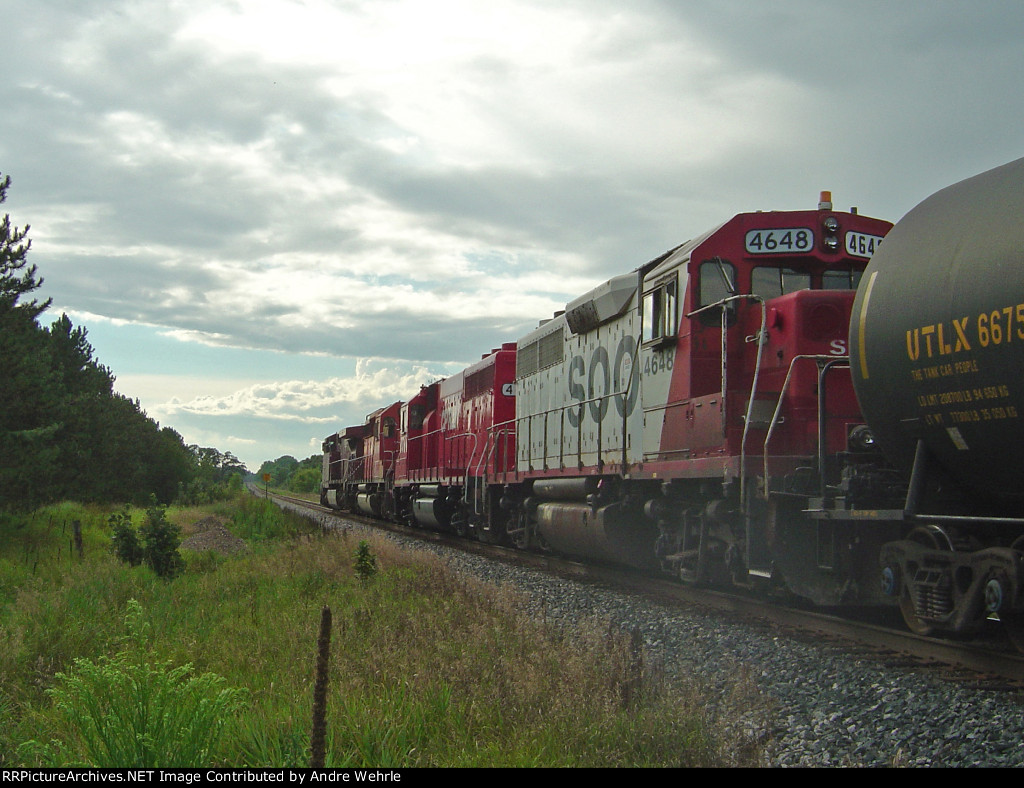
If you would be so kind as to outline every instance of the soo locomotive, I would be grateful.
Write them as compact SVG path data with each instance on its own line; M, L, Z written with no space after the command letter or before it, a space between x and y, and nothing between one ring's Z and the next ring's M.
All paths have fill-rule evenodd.
M1023 248L1013 233L1024 207L1023 160L942 191L911 212L889 235L892 223L835 209L825 191L816 210L744 213L575 299L529 334L493 350L460 374L424 387L407 402L394 402L324 441L323 504L495 542L666 571L688 582L786 590L821 605L897 604L915 631L968 631L996 612L1024 648L1023 491L1012 484L1024 450L1018 414L1024 331L1024 292L1019 288Z

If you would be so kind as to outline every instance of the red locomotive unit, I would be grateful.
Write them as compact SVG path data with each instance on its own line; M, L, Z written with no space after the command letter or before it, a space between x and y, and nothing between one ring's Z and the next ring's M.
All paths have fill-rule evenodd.
M462 535L472 533L484 540L500 541L504 535L498 504L501 490L494 482L513 470L515 453L514 404L515 344L509 343L484 355L480 361L454 376L425 386L409 401L369 415L366 425L351 427L324 440L325 460L321 499L324 504L392 519L412 526L451 529ZM391 442L369 438L381 427L398 424ZM378 470L368 476L361 471L364 462Z
M394 501L391 489L399 440L398 419L402 402L396 402L369 415L365 424L349 428L326 439L323 444L324 456L321 496L322 504L364 513L372 516L390 518L394 511Z
M518 484L506 492L511 534L520 545L549 546L566 553L661 568L691 581L751 583L759 577L774 580L820 603L865 601L879 597L878 567L869 546L883 536L856 523L841 531L801 516L828 487L841 483L841 457L857 451L863 428L849 373L847 333L855 289L870 257L892 225L888 222L834 210L826 192L816 211L745 213L567 304L566 310L519 341L517 381Z

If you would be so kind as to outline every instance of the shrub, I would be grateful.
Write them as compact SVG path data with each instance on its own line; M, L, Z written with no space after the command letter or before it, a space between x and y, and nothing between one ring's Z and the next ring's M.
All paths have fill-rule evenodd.
M132 566L138 565L143 559L143 550L135 530L132 524L132 518L127 506L122 512L111 514L107 521L112 530L112 538L114 551L118 558Z
M197 767L211 764L227 720L243 701L244 689L223 687L225 679L212 673L193 676L191 663L172 669L170 661L149 663L152 652L146 645L149 635L140 604L130 599L125 619L130 635L130 644L112 658L102 657L97 661L75 659L71 671L54 675L58 685L48 690L59 718L58 729L65 734L64 740L53 739L48 745L32 740L19 747L19 754L26 761L48 766L81 765L106 768Z
M147 508L145 521L137 533L132 525L131 516L127 508L122 512L111 515L108 521L113 530L112 539L115 554L122 560L133 566L143 562L159 576L170 579L180 574L185 568L184 560L178 551L180 544L180 528L167 519L165 507L154 502Z
M184 562L178 550L180 543L180 528L166 519L166 508L154 503L147 511L146 521L140 530L143 542L143 553L145 561L159 577L172 578L180 574L184 567Z
M361 581L367 581L375 575L377 571L376 559L371 550L368 542L362 539L358 545L355 556L354 570Z

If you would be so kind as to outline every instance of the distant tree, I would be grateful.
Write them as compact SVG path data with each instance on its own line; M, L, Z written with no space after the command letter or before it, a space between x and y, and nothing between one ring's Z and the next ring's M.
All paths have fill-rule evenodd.
M52 356L60 383L68 394L75 396L110 396L113 392L114 376L108 368L99 364L93 357L93 347L87 340L88 331L83 327L74 327L71 320L65 313L54 322L48 332Z
M193 472L191 480L182 488L179 498L183 503L198 504L207 503L233 495L241 490L241 480L249 472L244 464L229 452L224 454L215 448L191 445L187 447L190 452Z
M319 491L321 480L321 468L312 468L307 466L297 468L288 480L287 487L292 492L310 493Z
M270 485L277 487L286 487L289 479L300 464L293 456L288 455L284 455L273 461L265 461L260 467L258 474L261 478L265 474L271 474Z

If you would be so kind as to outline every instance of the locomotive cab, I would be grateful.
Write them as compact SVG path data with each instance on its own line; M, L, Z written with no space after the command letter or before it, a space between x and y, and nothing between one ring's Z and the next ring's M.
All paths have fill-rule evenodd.
M796 593L826 604L877 594L869 576L875 568L850 559L848 547L862 536L809 522L803 514L819 496L834 494L841 480L841 458L847 450L849 434L862 421L849 375L847 331L856 287L869 258L891 226L888 222L836 211L824 198L817 211L741 214L710 233L671 252L646 274L644 289L643 396L644 410L644 472L671 480L649 509L657 513L660 531L657 550L664 568L690 580L750 583L757 577L771 578ZM675 300L680 306L678 329L672 334L664 317ZM793 550L792 543L815 545L811 550Z

